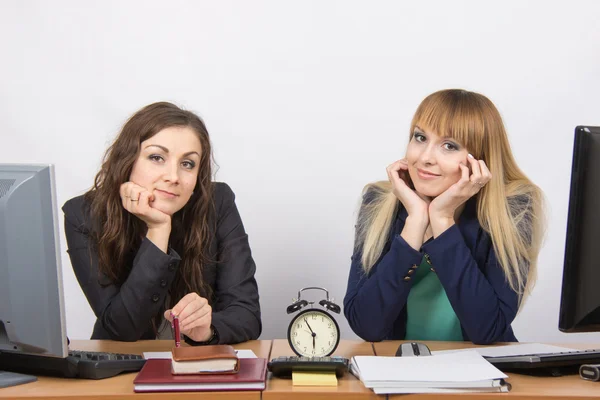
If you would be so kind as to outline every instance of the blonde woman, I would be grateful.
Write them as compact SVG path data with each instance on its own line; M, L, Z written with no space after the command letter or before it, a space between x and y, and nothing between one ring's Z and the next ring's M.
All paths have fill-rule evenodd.
M510 325L536 279L536 264L543 233L543 196L541 190L526 177L514 160L500 114L491 101L481 94L453 89L432 93L420 104L411 123L410 138L405 157L387 167L388 181L366 185L357 224L357 235L344 304L344 313L354 332L365 340L374 341L389 339L470 341L477 344L517 341Z

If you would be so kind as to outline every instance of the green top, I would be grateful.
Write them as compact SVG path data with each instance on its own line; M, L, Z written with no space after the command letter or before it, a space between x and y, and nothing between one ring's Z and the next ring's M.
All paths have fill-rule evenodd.
M407 311L406 340L464 341L460 323L451 305L444 289L436 273L431 270L432 266L428 263L428 257L426 254L417 269L411 276L413 283L407 301Z

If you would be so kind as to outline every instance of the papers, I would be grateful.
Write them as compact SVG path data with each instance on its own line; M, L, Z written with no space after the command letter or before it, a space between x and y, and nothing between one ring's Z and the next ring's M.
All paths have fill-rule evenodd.
M145 360L152 359L172 359L172 354L169 350L169 352L143 352L143 356ZM242 349L236 351L238 358L257 358L256 354L252 350Z
M236 350L236 351L238 358L257 358L256 354L251 350L241 349L243 350Z
M469 351L475 351L484 357L502 357L535 354L542 354L573 351L576 350L557 346L537 343L529 343L527 344L523 344L496 346L473 349L459 349L439 351L433 351L430 353L437 355Z
M429 393L478 393L501 392L506 392L510 391L510 385L506 383L506 384L500 387L478 388L432 388L428 387L424 388L386 388L382 389L378 388L374 388L373 390L375 394L406 394Z
M170 351L168 352L143 352L143 356L145 360L154 359L172 359L172 356Z
M507 376L488 362L474 350L439 355L414 357L395 357L357 356L353 357L353 363L359 369L361 380L371 382L468 382L507 378Z
M458 392L481 391L507 391L511 388L502 380L508 377L487 361L477 351L471 350L429 356L405 357L354 356L352 360L351 370L363 383L365 387L373 389L377 394L396 393L430 393L443 391Z

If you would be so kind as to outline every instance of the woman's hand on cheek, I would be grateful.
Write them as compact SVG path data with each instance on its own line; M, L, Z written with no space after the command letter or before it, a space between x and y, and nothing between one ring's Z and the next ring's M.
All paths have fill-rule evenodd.
M427 226L428 216L428 202L422 198L412 189L408 185L408 165L405 159L401 159L388 166L386 170L387 170L388 179L392 185L394 194L406 209L409 216L423 221L426 227Z
M165 310L164 317L171 322L171 313L179 318L180 331L193 340L201 342L209 339L212 335L211 329L212 315L212 308L208 303L207 299L200 296L196 293L189 293L182 298L171 310Z
M484 161L482 160L476 160L470 155L466 158L471 167L471 174L466 164L460 163L461 175L460 179L432 201L429 207L429 216L434 236L436 237L454 224L454 216L457 209L469 199L480 191L482 187L490 181L492 176Z
M154 200L154 195L145 188L132 182L126 182L120 186L120 195L123 207L129 212L133 214L140 219L145 222L149 230L150 230L162 227L170 227L171 220L170 216L152 207L152 203Z

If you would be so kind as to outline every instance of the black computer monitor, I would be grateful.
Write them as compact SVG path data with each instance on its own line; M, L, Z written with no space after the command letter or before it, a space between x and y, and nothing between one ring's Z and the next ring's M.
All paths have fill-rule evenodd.
M27 354L46 357L65 358L68 354L68 349L63 298L57 209L53 165L0 164L0 370L10 370L11 366L3 362L8 354Z
M600 127L579 126L575 129L567 228L559 319L559 330L566 332L600 331Z

